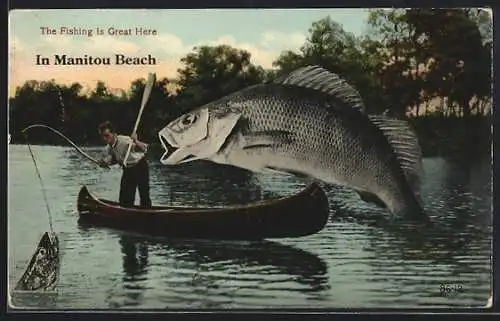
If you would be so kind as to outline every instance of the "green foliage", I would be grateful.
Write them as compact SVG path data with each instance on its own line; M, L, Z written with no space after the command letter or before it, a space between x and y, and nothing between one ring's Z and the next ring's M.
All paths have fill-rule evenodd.
M458 104L457 113L466 116L470 115L473 108L477 108L478 104L491 99L491 39L491 20L485 11L470 11L458 9L443 10L433 9L381 10L371 11L369 22L372 32L376 34L382 54L379 58L382 68L378 69L384 91L392 102L391 109L402 108L401 112L407 112L408 109L429 101L436 97L446 97L452 108ZM472 98L476 98L476 105L471 106Z
M236 49L226 45L220 45L215 47L205 46L195 47L191 53L181 59L185 67L178 70L179 76L177 84L181 88L179 92L178 98L182 111L196 107L209 102L243 88L262 82L264 78L264 71L262 67L254 66L250 61L251 55L248 51Z
M400 117L418 116L415 123L424 140L450 141L459 131L441 129L439 137L426 134L423 123L444 126L446 117L457 126L468 124L468 120L458 121L457 117L476 119L478 115L489 115L491 108L492 40L492 21L489 12L477 9L379 9L371 10L366 22L368 31L365 35L358 37L344 30L342 26L328 17L318 20L311 25L305 42L298 52L286 50L273 62L273 69L265 70L251 62L251 54L247 51L225 45L196 47L181 60L183 65L175 79L158 78L139 128L139 137L155 143L157 132L171 120L185 112L248 86L271 80L279 75L306 65L316 64L340 75L358 89L370 113L383 113ZM118 93L110 91L104 82L99 81L90 93L84 94L81 84L61 85L51 81L28 81L17 89L14 97L10 98L10 131L15 142L21 139L21 130L32 123L44 123L61 130L79 143L100 143L96 128L101 121L112 120L121 132L130 133L135 122L145 84L144 78L132 81L128 90ZM39 142L55 143L53 135L41 133L33 138Z
M345 31L340 24L327 17L314 23L309 30L309 34L304 45L301 48L299 53L288 51L283 52L273 64L279 70L275 74L277 75L294 70L299 67L307 65L319 65L327 69L340 75L357 88L361 95L364 99L369 111L374 112L384 111L383 107L386 103L382 94L379 82L373 76L378 65L377 52L374 46L375 42L368 39L357 38L352 34Z

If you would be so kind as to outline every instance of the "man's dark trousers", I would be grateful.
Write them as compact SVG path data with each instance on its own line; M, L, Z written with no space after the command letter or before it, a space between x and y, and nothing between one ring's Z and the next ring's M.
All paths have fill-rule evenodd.
M144 156L136 165L127 168L123 168L123 171L121 181L119 201L122 206L133 206L135 199L136 189L139 189L140 203L141 207L150 208L151 206L151 202L149 192L149 166Z

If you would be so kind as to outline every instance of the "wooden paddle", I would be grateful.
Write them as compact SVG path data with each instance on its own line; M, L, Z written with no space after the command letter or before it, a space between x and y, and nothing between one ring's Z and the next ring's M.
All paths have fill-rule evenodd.
M138 127L144 108L148 101L153 87L156 80L156 76L155 73L149 73L147 82L144 91L143 95L140 109L137 117L133 131L131 136L134 136L136 134ZM127 152L124 159L123 164L124 167L126 167L127 162L129 155L131 151L132 144L131 142L128 146Z

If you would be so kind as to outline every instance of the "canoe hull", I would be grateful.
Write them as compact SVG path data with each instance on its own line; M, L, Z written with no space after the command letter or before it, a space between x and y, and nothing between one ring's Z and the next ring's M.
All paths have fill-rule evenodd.
M81 189L78 198L78 211L80 216L79 223L84 224L98 225L166 237L185 238L234 239L256 239L298 237L314 234L323 229L327 222L329 214L328 198L322 188L315 183L311 183L305 189L294 195L278 199L235 206L221 207L181 207L157 206L150 209L146 209L136 206L131 208L121 207L118 203L97 198L84 185Z

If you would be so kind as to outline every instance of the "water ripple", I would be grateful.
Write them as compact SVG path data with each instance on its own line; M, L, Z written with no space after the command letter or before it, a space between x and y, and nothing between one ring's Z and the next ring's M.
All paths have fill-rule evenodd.
M79 188L83 183L103 198L117 199L121 172L117 169L103 171L68 148L32 146L48 193L55 228L60 236L63 258L58 295L54 298L19 298L15 305L85 309L92 308L261 308L298 307L311 308L450 307L483 306L491 292L491 167L488 160L472 164L457 164L438 158L424 160L425 178L422 190L426 208L437 222L435 227L426 229L404 224L392 225L382 220L386 212L372 205L362 202L357 194L346 188L322 184L330 200L331 217L325 229L314 235L296 239L283 239L258 242L161 239L103 228L84 227L77 224L76 201ZM151 198L155 204L193 205L198 204L241 204L254 200L292 194L306 185L306 181L292 177L266 176L200 162L172 168L151 162ZM12 286L22 273L41 235L48 227L43 198L26 146L9 145L9 281ZM461 287L462 293L443 293L442 286ZM100 154L101 149L87 148L90 155Z

